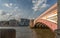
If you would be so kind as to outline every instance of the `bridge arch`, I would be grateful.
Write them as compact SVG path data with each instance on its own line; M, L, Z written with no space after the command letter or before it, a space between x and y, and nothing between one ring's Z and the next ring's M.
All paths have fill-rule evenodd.
M34 20L34 25L33 26L37 23L39 22L45 24L46 24L47 28L48 27L53 31L57 29L58 29L57 26L57 3L54 4L54 5L49 8L49 9L44 12L38 17Z
M38 19L40 20L35 21L34 26L39 23L43 24L43 25L48 27L49 28L53 31L57 29L57 24L47 20L43 19Z
M36 22L38 23L35 23L34 27L37 28L46 29L50 29L47 25L41 22Z

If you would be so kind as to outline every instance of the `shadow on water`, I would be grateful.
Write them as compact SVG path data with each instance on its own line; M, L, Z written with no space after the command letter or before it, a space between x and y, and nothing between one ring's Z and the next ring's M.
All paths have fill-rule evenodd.
M49 29L33 29L33 33L34 32L36 37L34 38L55 38L55 33L53 32Z
M56 38L56 34L48 27L47 26L47 25L39 22L37 24L36 22L34 29L33 27L33 31L35 34L35 38Z

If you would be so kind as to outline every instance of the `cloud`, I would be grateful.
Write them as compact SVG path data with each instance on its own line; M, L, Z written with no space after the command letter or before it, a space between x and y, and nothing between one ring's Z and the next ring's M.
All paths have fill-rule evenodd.
M49 6L47 3L46 5L47 1L48 0L39 0L35 1L37 2L33 1L33 5L32 10L33 8L34 12L40 9L41 10L43 8L45 8Z
M33 0L32 3L37 3L35 2L37 1Z
M19 9L16 5L16 7L14 7L14 11L17 11Z
M0 21L6 20L7 18L7 16L5 16L6 14L7 13L2 10L0 10Z
M10 7L8 3L3 4L7 7Z
M3 10L0 10L0 15L1 15Z
M42 6L41 6L36 10L39 10L44 9L49 7L51 5L46 4L42 4Z
M10 13L8 13L3 10L0 10L0 21L5 21L9 19L10 16L11 18L12 14Z
M7 13L2 10L0 10L0 15L5 15Z
M10 8L14 5L12 3L6 3L3 5Z
M10 7L11 6L14 4L10 3Z
M44 4L40 7L44 8L42 7L47 7L47 4Z
M16 7L12 6L14 7L13 10L8 11L8 12L4 10L0 10L0 21L6 21L12 19L17 19L17 21L20 17L21 16L24 14L22 13L21 9L18 8L18 6L14 6ZM13 4L11 2L10 4L6 3L3 5L10 8Z
M15 7L15 9L18 9L18 7Z

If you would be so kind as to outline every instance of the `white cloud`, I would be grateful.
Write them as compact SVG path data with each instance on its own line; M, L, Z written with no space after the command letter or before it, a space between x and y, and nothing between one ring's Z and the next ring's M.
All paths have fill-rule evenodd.
M2 10L0 10L0 15L5 15L7 13Z
M46 4L42 4L42 6L41 6L36 10L41 10L39 11L43 10L43 11L51 5Z
M14 5L12 3L6 3L3 5L10 8Z
M18 7L15 7L15 9L18 9Z
M40 9L45 8L49 6L48 4L46 4L47 3L47 0L38 0L35 2L35 0L33 0L33 4L34 6L32 7L33 10L36 11ZM45 2L43 3L43 2ZM35 3L35 4L34 4ZM42 5L41 5L42 4Z
M43 4L42 7L46 7L50 5L47 4Z
M1 15L3 10L0 10L0 15Z
M2 10L0 10L0 21L3 21L8 20L11 15L11 14L8 13Z
M2 21L6 19L5 16L6 13L3 12L3 10L0 10L0 21Z
M22 16L22 13L20 13L21 11L22 10L18 9L17 10L18 6L17 8L16 6L14 10L8 12L6 12L2 10L0 10L0 21L8 20L13 19L17 19L17 21L20 17L21 14ZM17 9L16 11L15 9Z
M40 7L47 7L47 4L44 4Z
M10 7L8 3L3 4L7 7Z
M37 2L33 0L32 3L33 3Z
M12 6L14 4L11 3L8 5Z

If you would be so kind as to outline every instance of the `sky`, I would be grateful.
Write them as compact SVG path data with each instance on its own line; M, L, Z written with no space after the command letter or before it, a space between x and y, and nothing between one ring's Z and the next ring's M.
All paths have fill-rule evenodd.
M58 2L56 1L58 0L37 0L39 1L36 0L31 1L33 2L33 8L32 8L34 12L35 17L33 18L36 18L46 11L47 10L53 5Z
M36 18L40 15L46 10L58 1L56 0L0 0L0 21L5 20L15 19L19 20L21 18L34 19Z

